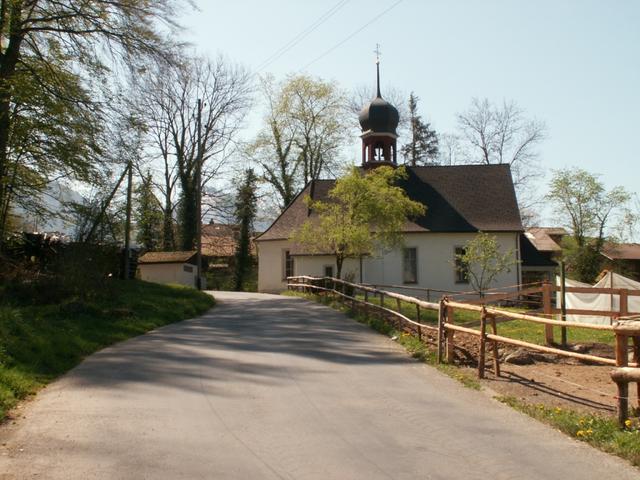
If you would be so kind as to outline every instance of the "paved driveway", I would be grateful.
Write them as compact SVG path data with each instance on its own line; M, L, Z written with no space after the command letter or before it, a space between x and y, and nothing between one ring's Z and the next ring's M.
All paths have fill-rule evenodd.
M395 343L327 308L300 299L256 294L218 293L219 305L202 317L166 327L96 353L22 409L25 417L1 429L0 479L384 479L628 479L640 477L638 471L527 418L479 393L465 388L431 368L409 359Z

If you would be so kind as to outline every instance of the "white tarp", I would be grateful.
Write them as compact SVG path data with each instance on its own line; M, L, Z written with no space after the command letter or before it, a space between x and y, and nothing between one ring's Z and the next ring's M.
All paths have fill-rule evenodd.
M619 311L620 307L620 299L618 295L595 293L574 293L566 292L566 309L573 309L602 311ZM619 289L640 290L640 282L635 281L623 276L609 271L600 281L592 286L596 288L610 288ZM596 324L611 324L611 317L605 316L567 315L567 321ZM628 308L628 314L640 314L640 296L627 296ZM592 287L591 285L573 280L566 279L566 287ZM557 307L559 308L561 304L561 293L557 291ZM560 284L560 277L556 277L556 282L559 287Z

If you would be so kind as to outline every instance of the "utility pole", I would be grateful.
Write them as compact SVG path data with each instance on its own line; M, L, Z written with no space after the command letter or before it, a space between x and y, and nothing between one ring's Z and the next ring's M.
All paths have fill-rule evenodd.
M124 267L123 272L125 281L126 280L130 279L130 261L131 257L130 252L130 239L131 223L132 201L132 195L133 167L131 159L129 160L127 169L128 169L127 201L126 206L126 221L125 226Z
M196 255L197 273L196 286L198 290L202 290L202 283L201 279L202 271L202 230L201 207L202 194L201 175L203 156L203 151L201 135L201 124L202 100L198 98L197 103L197 154L196 177L196 218L197 222L196 235L196 245L197 251Z

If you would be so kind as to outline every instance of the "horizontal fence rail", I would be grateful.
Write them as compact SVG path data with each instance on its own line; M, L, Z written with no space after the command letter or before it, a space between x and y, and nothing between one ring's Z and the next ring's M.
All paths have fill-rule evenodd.
M546 318L560 311L551 307L551 293L560 289L548 283L535 285L531 284L515 292L499 292L478 301L454 300L445 293L437 303L383 289L378 285L358 284L331 277L296 276L287 278L288 289L310 293L334 295L344 302L350 302L353 311L357 305L368 313L371 309L382 317L386 314L398 320L412 332L416 331L420 339L425 340L421 332L429 331L435 334L439 362L454 362L455 333L470 335L479 339L478 378L484 378L487 341L492 348L494 373L500 376L500 361L498 353L498 344L506 344L539 352L577 359L588 363L621 367L613 378L618 386L618 410L621 423L627 418L628 395L628 383L637 381L639 398L640 391L640 317L635 317L609 325L601 325ZM610 331L616 340L616 358L610 358L558 348L553 341L553 327L606 331ZM543 325L546 331L547 346L499 335L497 329L497 317L510 320L518 320ZM486 301L500 301L529 295L542 293L543 312L537 314L514 312L503 308L487 305ZM565 292L588 293L608 293L625 296L640 296L640 291L621 289L588 289L584 287L567 287ZM479 329L455 324L455 311L475 312L479 314ZM421 309L437 312L437 326L426 324L420 320ZM416 306L417 321L402 313L402 303ZM628 357L628 339L633 339L634 358L631 363ZM396 299L396 310L385 305L385 299ZM411 287L422 292L428 290L417 287ZM440 290L428 289L432 292L444 293ZM566 314L573 314L573 310L566 310ZM390 288L399 288L391 284ZM615 312L619 317L621 312ZM492 332L487 332L489 326Z

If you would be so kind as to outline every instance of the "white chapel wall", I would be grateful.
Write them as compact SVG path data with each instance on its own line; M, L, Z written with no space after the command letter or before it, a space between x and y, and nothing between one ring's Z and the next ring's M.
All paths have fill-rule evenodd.
M454 263L454 248L462 246L474 237L475 233L416 233L405 235L405 247L415 247L417 251L418 281L410 286L455 291L466 291L471 290L470 284L456 282ZM286 282L284 276L284 252L291 247L288 240L259 242L258 249L259 264L258 289L263 292L279 292L286 289ZM363 259L363 282L372 284L403 285L403 264L402 249L398 248L378 256ZM332 265L336 273L335 258L331 256L294 256L294 275L324 276L325 266ZM515 264L509 272L505 272L499 275L491 287L501 287L519 284L518 268ZM511 250L517 255L517 233L495 233L503 252ZM343 277L351 272L355 281L359 281L359 261L355 259L347 259L343 268Z

